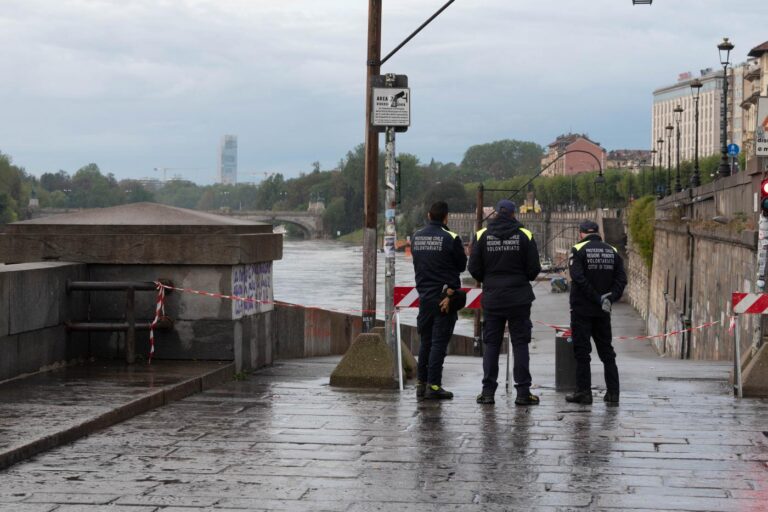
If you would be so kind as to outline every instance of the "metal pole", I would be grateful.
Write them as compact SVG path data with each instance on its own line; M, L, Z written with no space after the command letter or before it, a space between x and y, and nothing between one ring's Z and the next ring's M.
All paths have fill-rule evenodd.
M385 219L384 247L385 267L385 318L386 340L395 361L398 361L397 354L399 346L396 341L394 309L395 259L396 227L396 197L397 179L396 170L397 166L395 152L395 127L387 127L386 131L385 170L386 174ZM394 86L395 75L387 74L387 86ZM398 379L397 370L393 367L393 378Z
M676 169L675 188L675 192L681 192L682 188L680 178L680 146L681 138L680 121L678 118L676 121Z
M483 352L482 335L482 312L479 308L474 311L474 338L473 353L477 356L482 356ZM484 187L482 183L479 183L477 191L476 214L475 232L482 230L483 223ZM481 282L476 282L477 286L481 286ZM473 242L477 241L472 238Z
M694 168L694 172L691 181L692 187L697 187L701 185L699 163L699 95L698 93L694 96L695 112L695 129Z
M728 108L727 103L728 87L727 64L724 65L723 84L722 118L721 143L721 162L719 168L719 173L721 177L727 177L731 174L728 162L727 137L727 116Z
M655 171L656 157L655 159L656 154L656 150L652 150L651 152L652 160L652 171L651 190L651 194L654 195L655 193L655 188L656 176Z
M126 295L126 322L128 325L125 338L126 342L126 362L132 365L135 361L136 322L135 319L135 291L133 287L128 287Z
M667 178L665 186L665 196L671 195L671 169L672 165L671 160L671 130L667 130Z
M734 355L734 381L736 394L739 399L743 397L741 367L741 360L740 337L739 315L735 314L735 332Z
M396 319L396 330L397 356L398 376L399 390L402 391L404 390L403 374L403 362L402 358L401 337L401 333L400 314L399 309L395 311Z
M377 222L378 164L379 142L378 132L374 129L371 123L372 97L372 78L380 73L382 0L369 0L367 56L365 122L365 162L363 248L362 310L363 332L370 332L375 325L376 311L377 238Z

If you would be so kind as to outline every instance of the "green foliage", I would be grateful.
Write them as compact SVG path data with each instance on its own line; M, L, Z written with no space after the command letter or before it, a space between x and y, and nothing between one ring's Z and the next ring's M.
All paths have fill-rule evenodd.
M490 143L472 146L467 150L461 163L459 175L463 180L481 181L487 179L506 179L514 176L534 174L539 168L541 159L544 153L543 148L536 143L513 140L501 140Z
M633 202L629 212L629 226L630 236L646 266L651 269L653 260L654 234L655 208L655 200L653 196L645 196Z

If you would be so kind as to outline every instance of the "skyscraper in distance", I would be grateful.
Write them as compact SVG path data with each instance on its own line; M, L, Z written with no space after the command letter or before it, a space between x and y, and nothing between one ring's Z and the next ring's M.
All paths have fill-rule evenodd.
M237 184L237 135L224 135L221 142L220 146L218 164L219 183L224 184Z

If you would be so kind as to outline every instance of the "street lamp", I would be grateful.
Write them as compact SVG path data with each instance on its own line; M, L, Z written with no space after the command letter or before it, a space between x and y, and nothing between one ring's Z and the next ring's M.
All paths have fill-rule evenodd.
M690 85L692 91L695 111L694 116L695 133L694 140L694 171L690 181L691 186L694 187L700 186L701 182L700 178L699 159L699 106L700 92L703 85L701 81L697 77Z
M664 141L663 137L659 137L657 141L658 150L659 156L659 171L660 177L663 181L663 147ZM663 189L658 185L656 181L654 181L655 187L656 187L655 192L659 200L662 196L661 190Z
M603 186L606 182L602 170L600 166L598 174L594 180L595 192L596 196L598 196L598 200L599 208L603 209L602 198L602 194ZM600 187L600 192L598 195L598 184Z
M675 188L675 192L681 192L682 190L680 178L680 146L681 138L680 125L682 117L682 114L684 110L681 105L677 105L673 111L676 127L676 169Z
M666 196L671 195L671 154L671 138L674 127L671 123L665 127L667 136L667 174L666 178L664 195Z
M651 153L652 161L652 172L651 189L651 193L654 194L654 189L656 180L655 171L656 158L657 150L653 149L649 152Z
M718 45L720 57L720 61L723 67L723 84L722 107L722 120L721 143L721 160L719 168L719 173L721 177L726 177L731 175L730 167L728 163L727 144L727 110L728 80L727 71L729 63L729 59L730 53L734 46L728 38L724 38L723 42Z

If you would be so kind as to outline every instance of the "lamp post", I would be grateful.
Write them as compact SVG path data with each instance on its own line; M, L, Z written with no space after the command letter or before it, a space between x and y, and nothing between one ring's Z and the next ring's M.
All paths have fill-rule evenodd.
M680 125L682 117L682 114L684 110L681 105L677 105L673 111L676 127L676 166L675 189L676 193L682 191L680 176L680 148L681 136Z
M663 137L659 137L657 141L659 157L659 174L661 179L663 180L663 147L664 141ZM659 199L662 197L661 188L655 180L656 191L655 189L656 194Z
M606 182L604 176L602 172L602 168L600 167L599 172L594 181L595 189L595 193L598 199L598 205L601 210L603 207L602 196L602 192L603 186ZM598 186L600 186L600 191L598 194Z
M699 106L700 92L703 85L701 81L697 77L690 85L693 94L694 106L694 124L695 128L694 143L694 170L690 180L691 187L697 187L701 185L699 163Z
M652 171L651 190L651 194L655 193L654 189L656 180L655 169L657 149L653 149L649 152L651 153L652 161Z
M671 138L674 128L672 124L670 124L665 127L667 136L667 173L665 185L664 195L666 196L671 195L671 169L672 165L671 160Z
M728 38L724 38L722 43L718 45L720 57L720 61L723 67L723 83L722 106L722 119L721 142L721 160L719 168L719 173L721 177L725 177L730 176L731 172L728 161L727 146L727 116L728 108L727 104L728 86L728 80L727 71L729 63L729 55L734 46Z

